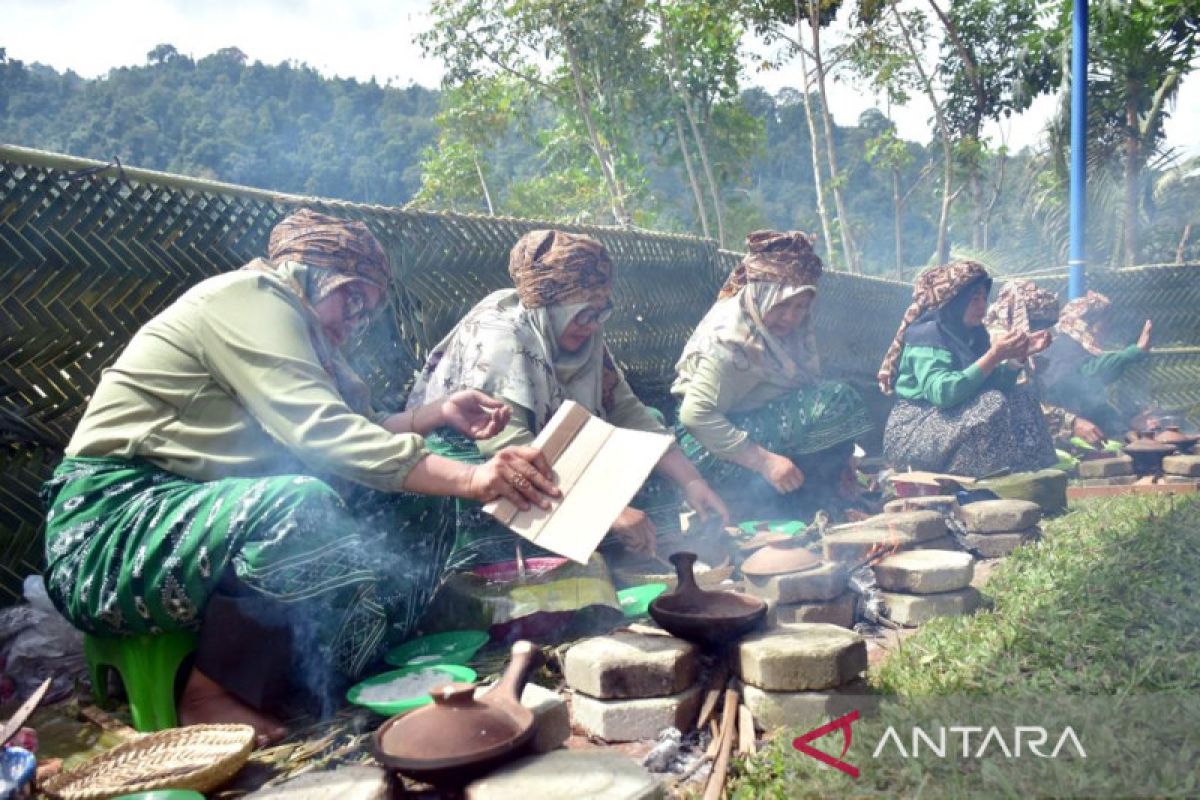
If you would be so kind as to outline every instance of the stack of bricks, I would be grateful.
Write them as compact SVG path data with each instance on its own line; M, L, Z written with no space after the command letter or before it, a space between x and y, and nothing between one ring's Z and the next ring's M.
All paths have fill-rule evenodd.
M1042 515L1041 507L1032 501L1001 499L970 503L961 507L959 513L967 531L965 544L973 551L985 558L996 558L1008 555L1019 546L1040 538L1041 532L1039 525Z
M754 718L756 729L766 731L787 727L809 727L838 714L844 706L853 704L853 697L867 692L859 678L868 666L866 643L858 634L838 626L815 623L784 624L775 629L748 637L740 642L734 655L734 669L740 681L742 699Z
M692 728L698 715L701 698L699 653L695 645L673 637L625 632L585 639L567 650L563 666L564 678L571 692L571 715L575 726L586 734L612 742L654 739L666 728L674 727L685 733Z
M974 575L974 559L969 553L929 549L898 553L884 559L874 566L876 579L888 608L888 616L896 623L910 627L918 626L936 617L966 615L978 608L980 596L970 584Z

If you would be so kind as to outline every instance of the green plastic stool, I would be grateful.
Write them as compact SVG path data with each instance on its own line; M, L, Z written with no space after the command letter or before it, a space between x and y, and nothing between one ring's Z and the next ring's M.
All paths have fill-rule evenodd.
M182 662L196 649L196 636L189 632L178 631L160 634L109 638L85 635L84 650L95 697L102 706L108 701L106 669L114 669L119 674L129 701L134 728L140 732L151 732L175 727L177 723L175 696L176 677Z

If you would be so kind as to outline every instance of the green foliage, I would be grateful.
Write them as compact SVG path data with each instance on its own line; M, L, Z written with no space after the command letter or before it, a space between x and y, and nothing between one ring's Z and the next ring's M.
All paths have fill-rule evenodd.
M60 74L45 66L0 59L0 140L105 160L115 155L126 163L276 190L394 204L404 203L419 187L418 155L436 136L437 93L417 86L395 87L343 79L327 79L303 64L286 63L272 66L248 61L235 47L193 61L169 45L160 45L149 53L147 65L112 69L104 79L86 80L71 72Z

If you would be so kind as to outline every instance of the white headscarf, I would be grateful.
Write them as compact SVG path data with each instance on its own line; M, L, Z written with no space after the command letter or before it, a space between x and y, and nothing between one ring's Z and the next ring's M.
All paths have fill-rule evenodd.
M408 397L407 408L414 409L462 389L476 389L531 411L534 432L539 430L566 399L577 401L595 415L604 416L604 375L606 348L602 331L595 332L578 351L568 352L559 347L559 337L577 314L591 304L584 302L528 308L521 303L515 288L493 292L476 305L431 352Z
M811 310L792 333L781 339L770 333L763 319L773 307L798 295L818 290L812 285L795 286L773 282L756 281L748 283L731 296L720 299L711 307L690 338L676 367L677 377L672 387L673 394L682 395L702 357L730 361L755 384L771 384L787 388L794 388L815 383L819 376L820 364L812 328Z

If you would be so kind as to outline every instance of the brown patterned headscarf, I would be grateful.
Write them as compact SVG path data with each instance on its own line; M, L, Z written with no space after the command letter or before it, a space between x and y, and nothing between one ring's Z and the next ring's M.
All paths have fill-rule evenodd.
M749 234L746 240L747 252L740 264L734 269L719 292L718 299L734 296L750 282L766 282L789 286L816 286L823 269L822 261L812 249L814 238L800 231L779 232L770 230L758 230Z
M527 308L583 303L587 304L606 299L611 294L615 270L606 248L594 238L553 230L534 230L521 237L510 253L509 273L523 305Z
M368 283L386 292L392 276L386 254L378 241L364 223L341 219L303 208L287 217L273 227L268 244L268 260L256 259L242 269L269 273L282 282L311 314L309 322L310 338L319 361L331 378L346 404L357 413L367 414L371 411L369 389L339 350L326 339L317 320L315 305L339 287L357 281Z
M1098 339L1096 327L1111 308L1111 300L1103 294L1089 290L1085 296L1069 301L1062 309L1057 326L1059 332L1073 339L1092 355L1099 355L1104 351Z
M961 260L927 270L918 277L914 285L913 300L906 311L892 343L888 350L877 374L878 385L885 395L892 394L895 379L904 345L905 334L909 326L923 314L942 307L951 301L967 286L981 279L990 279L986 268L977 262L966 260Z
M988 311L983 324L991 330L1018 331L1028 333L1054 325L1059 317L1058 298L1056 293L1039 287L1031 280L1015 280L1004 284Z
M385 291L392 279L388 258L379 242L363 222L342 219L308 209L301 209L282 220L271 231L268 246L268 258L274 262L295 261L317 269L313 274L313 284L306 293L310 302L317 303L339 287L355 281L363 281Z

